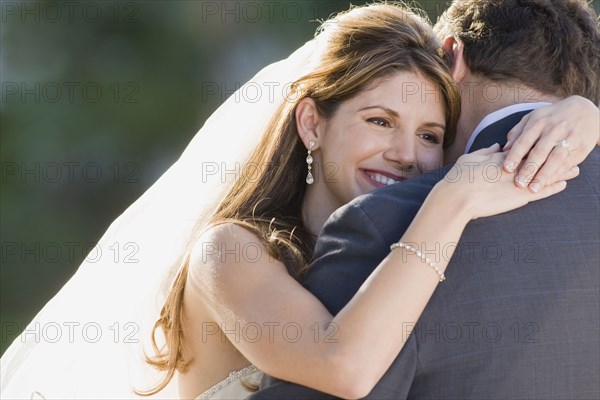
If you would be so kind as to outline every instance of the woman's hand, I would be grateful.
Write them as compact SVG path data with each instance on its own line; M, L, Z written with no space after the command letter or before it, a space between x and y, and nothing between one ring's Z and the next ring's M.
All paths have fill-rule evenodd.
M507 172L502 168L507 156L507 152L499 152L501 146L495 145L461 156L439 184L448 192L445 198L458 200L458 208L468 220L495 215L521 207L532 201L539 200L560 192L566 188L566 181L579 175L579 168L575 166L555 176L552 183L541 187L537 193L523 190L514 185L515 172Z
M537 109L527 115L509 132L507 137L508 141L504 149L509 152L503 165L506 172L514 171L526 156L526 162L522 163L515 178L515 183L522 188L528 187L533 192L538 191L545 186L557 182L563 174L573 167L581 163L600 141L600 111L597 106L590 101L580 96L572 96L555 104Z

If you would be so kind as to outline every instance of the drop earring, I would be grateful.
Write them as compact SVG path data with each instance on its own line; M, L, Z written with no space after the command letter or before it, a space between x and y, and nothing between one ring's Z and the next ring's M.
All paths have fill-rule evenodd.
M309 144L308 154L306 158L306 162L308 167L308 173L306 179L306 183L309 184L313 184L314 182L314 178L312 174L312 168L313 158L311 154L312 152L312 148L314 147L315 143L314 141L310 141Z

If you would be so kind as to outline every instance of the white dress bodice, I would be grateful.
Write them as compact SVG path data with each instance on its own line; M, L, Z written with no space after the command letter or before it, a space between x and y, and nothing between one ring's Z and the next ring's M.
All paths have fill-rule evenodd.
M259 370L254 365L250 365L239 370L233 371L229 375L229 376L211 387L194 399L197 400L207 400L230 399L244 399L253 392L244 386L244 382L258 386L263 375L263 372Z

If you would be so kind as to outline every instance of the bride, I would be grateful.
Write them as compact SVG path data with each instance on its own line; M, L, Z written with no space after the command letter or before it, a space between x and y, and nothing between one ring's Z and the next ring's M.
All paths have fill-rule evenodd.
M256 102L241 102L233 95L206 123L175 165L113 224L100 241L93 258L89 257L58 295L49 302L2 358L2 398L123 398L137 395L171 398L244 398L260 380L262 372L342 397L363 397L388 367L404 343L394 340L408 332L391 332L371 309L391 306L406 323L415 322L444 273L447 261L425 263L403 246L390 252L389 262L373 272L397 280L424 282L415 293L396 293L394 299L380 297L376 284L366 283L351 302L335 317L299 283L310 262L316 237L328 216L338 207L381 186L399 182L442 165L443 147L451 142L459 112L459 96L438 50L439 45L429 27L417 16L396 5L377 4L353 9L324 23L317 37L283 61L266 68L251 81L253 85L294 82L289 93L267 96ZM576 167L554 177L555 181L535 194L514 186L514 174L505 174L495 185L482 179L481 170L491 163L500 165L506 156L496 145L459 158L458 165L477 165L472 175L436 185L401 242L419 241L426 232L427 242L456 242L469 220L507 211L564 190L564 181L577 175ZM67 335L51 341L36 333L53 325L72 327L93 326L97 334L80 339ZM138 250L132 259L116 259L102 250L114 243L131 244ZM564 116L565 104L550 105L568 124L598 112L582 106L575 115ZM438 216L454 209L456 217L451 226L437 226ZM483 197L497 199L479 210L469 206ZM365 366L376 373L363 374ZM157 294L166 291L166 300Z

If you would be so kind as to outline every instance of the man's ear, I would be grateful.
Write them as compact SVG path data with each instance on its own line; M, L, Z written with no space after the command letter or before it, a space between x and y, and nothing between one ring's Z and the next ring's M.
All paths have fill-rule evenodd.
M313 99L308 97L301 99L295 110L295 115L297 130L300 137L305 146L309 149L309 144L312 140L315 144L312 148L312 150L316 150L319 146L320 133L322 129L321 125L323 121L319 114L315 103Z
M450 56L450 58L452 61L451 70L451 74L457 83L461 83L469 71L464 58L464 44L458 40L454 37L450 36L445 39L443 43L443 51Z

